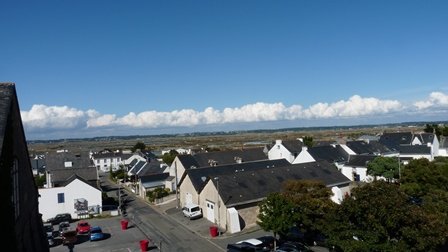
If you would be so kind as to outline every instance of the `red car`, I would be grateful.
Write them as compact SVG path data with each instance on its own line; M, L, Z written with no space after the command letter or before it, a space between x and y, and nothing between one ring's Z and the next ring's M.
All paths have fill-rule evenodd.
M77 227L76 229L78 233L88 233L90 230L90 224L88 222L84 221L80 221L79 223L78 221Z

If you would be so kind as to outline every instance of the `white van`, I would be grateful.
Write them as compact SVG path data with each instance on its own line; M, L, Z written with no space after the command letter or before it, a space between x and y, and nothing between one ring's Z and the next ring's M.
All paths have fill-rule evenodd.
M202 211L202 209L196 204L190 203L188 204L187 204L182 208L183 214L186 217L193 219L201 218L203 216Z

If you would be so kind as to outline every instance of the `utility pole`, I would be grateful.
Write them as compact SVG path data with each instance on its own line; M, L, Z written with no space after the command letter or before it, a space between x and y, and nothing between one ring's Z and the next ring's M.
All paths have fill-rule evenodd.
M217 177L213 178L216 180L217 184L217 194L218 198L217 196L218 210L218 236L220 236L221 235L220 230L220 203L219 188L219 178Z
M178 187L177 169L177 163L175 160L174 164L175 168L175 183L176 199L176 208L179 208L179 202Z

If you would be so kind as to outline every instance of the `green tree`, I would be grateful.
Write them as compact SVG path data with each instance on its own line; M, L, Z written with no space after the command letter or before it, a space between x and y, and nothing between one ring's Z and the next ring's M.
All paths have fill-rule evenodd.
M416 197L421 197L428 194L429 191L439 189L443 191L448 191L448 164L445 159L441 158L437 159L439 161L430 161L425 158L411 160L407 165L405 165L402 170L402 177L400 181L402 185L400 189L409 195Z
M138 149L143 150L147 149L146 148L146 146L143 142L139 141L131 148L132 153L133 152L134 152L138 150Z
M46 183L46 176L45 174L41 176L34 176L35 182L36 182L36 186L39 188L43 188L44 186L45 181Z
M317 230L322 230L325 214L333 210L336 205L331 199L333 195L331 188L327 187L323 181L307 180L292 180L290 181L284 182L285 191L283 193L287 200L291 201L294 205L296 214L295 225L301 228L303 232L311 233Z
M297 214L294 210L295 208L294 204L290 201L286 199L286 197L279 193L274 192L270 194L263 200L259 204L259 211L257 224L265 231L269 232L272 231L276 239L278 233L288 233L291 227L295 225L295 221L297 218ZM273 245L276 247L276 244Z
M409 196L400 190L398 184L388 183L381 181L375 181L360 188L354 188L350 197L346 197L341 204L326 216L326 220L324 226L325 234L329 236L328 244L335 246L343 251L349 252L370 251L434 251L438 245L440 245L445 235L438 227L443 223L432 216L419 206L412 204L408 201Z
M304 135L303 142L306 146L310 148L311 147L314 145L313 137L305 136Z
M148 191L146 194L147 197L150 202L154 202L157 198L158 199L165 197L169 195L169 191L162 187L158 187L152 191Z
M167 164L172 164L175 158L179 153L175 150L173 149L168 152L170 153L164 153L163 158L162 156L162 161Z
M373 161L367 163L366 166L367 170L367 174L375 177L375 180L377 176L381 176L385 178L389 181L393 179L397 179L399 178L400 170L399 170L401 165L399 163L399 159L396 157L386 157L378 156L380 157L376 157Z

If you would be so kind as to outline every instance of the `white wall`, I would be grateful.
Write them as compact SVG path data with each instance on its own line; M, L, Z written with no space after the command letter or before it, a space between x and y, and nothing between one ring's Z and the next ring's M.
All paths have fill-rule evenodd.
M39 211L42 215L43 220L45 221L50 218L51 218L60 213L70 213L72 216L72 218L78 218L78 215L75 213L74 204L75 199L82 198L87 200L89 206L98 205L102 205L101 191L77 179L76 179L65 187L60 187L39 189L39 193L42 197L39 197ZM58 193L64 193L65 203L58 203Z
M268 159L270 160L274 160L281 159L283 158L287 160L291 163L293 162L295 157L291 154L289 150L286 149L283 145L281 140L276 140L276 142L274 146L269 150L268 155Z

